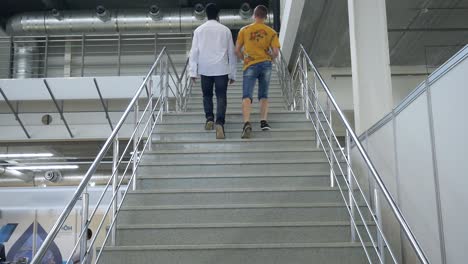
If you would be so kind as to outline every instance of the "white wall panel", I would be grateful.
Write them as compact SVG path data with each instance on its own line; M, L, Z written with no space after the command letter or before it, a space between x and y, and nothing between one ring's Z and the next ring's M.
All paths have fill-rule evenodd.
M468 143L466 139L468 128L468 105L466 101L468 97L468 60L463 61L431 86L431 97L435 145L440 193L442 218L445 238L445 246L447 254L447 263L464 263L468 258L468 193L467 189L468 185Z
M437 212L434 176L428 109L426 96L423 94L414 101L396 117L396 141L398 160L397 160L399 172L399 192L401 204L401 208L405 215L413 231L425 250L431 263L442 263L441 255L438 217Z
M389 122L382 127L368 138L368 153L372 158L373 163L396 202L398 203L398 176L396 170L396 166L395 155L389 155L389 153L395 153L395 146L393 122ZM389 242L397 260L401 261L400 228L399 224L385 199L380 194L380 199L382 211L384 232Z

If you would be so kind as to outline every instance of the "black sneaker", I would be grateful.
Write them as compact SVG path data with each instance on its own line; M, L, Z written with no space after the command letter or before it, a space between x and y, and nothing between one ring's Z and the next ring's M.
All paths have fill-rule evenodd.
M224 129L223 125L219 124L216 124L216 139L225 139L225 136Z
M205 130L213 130L214 128L214 121L212 120L207 120L205 124Z
M269 124L268 124L266 120L263 120L260 122L261 128L263 131L271 130L271 128Z
M241 137L243 139L247 139L251 137L252 127L250 123L251 122L245 122L243 129L243 131Z

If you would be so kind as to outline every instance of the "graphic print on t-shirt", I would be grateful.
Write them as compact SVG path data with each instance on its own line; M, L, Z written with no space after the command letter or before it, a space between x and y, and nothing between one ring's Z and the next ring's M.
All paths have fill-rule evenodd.
M268 33L264 30L262 29L257 31L251 32L250 36L250 40L252 41L254 40L258 42L263 39L267 36L268 36Z

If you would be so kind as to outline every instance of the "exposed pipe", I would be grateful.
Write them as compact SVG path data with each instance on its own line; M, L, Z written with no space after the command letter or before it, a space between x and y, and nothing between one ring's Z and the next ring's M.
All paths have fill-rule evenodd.
M55 183L46 180L43 173L37 173L33 176L27 177L28 181L15 177L16 178L10 177L0 178L0 187L34 187L38 186L41 187L45 185L48 186L76 186L80 183L83 178L84 174L68 173L62 172L62 179ZM96 186L106 185L111 175L111 174L100 173L96 173L92 178L90 182L93 182ZM128 180L124 180L125 184ZM2 175L0 171L0 176Z
M157 6L152 6L149 13L148 9L128 10L108 10L101 6L96 8L96 11L90 10L86 11L80 10L59 12L62 19L58 19L56 13L46 12L32 12L15 15L9 19L6 27L9 34L14 36L23 35L47 35L70 34L103 33L147 33L166 32L171 33L186 32L190 32L206 21L204 5L196 5L194 9L189 8L177 9L161 9ZM247 6L243 5L240 10L233 9L221 10L220 15L220 22L224 24L231 29L235 30L253 22L252 16L246 16ZM270 25L274 16L270 14L268 21Z
M205 19L205 8L203 4L199 3L195 5L194 10L194 14L197 19L201 20Z
M15 43L14 48L13 77L17 79L31 78L34 74L34 69L36 65L38 60L36 59L38 52L36 43L32 42L24 42L20 43Z
M247 19L251 18L253 14L253 10L252 10L250 5L248 4L250 3L243 3L241 6L240 11L239 9L239 14L242 18Z
M24 183L31 182L32 178L30 175L23 173L19 171L8 169L5 167L0 167L0 178L1 176L0 181L1 182L4 180L12 179L16 181Z
M162 18L159 6L157 5L152 5L150 8L149 14L153 20L160 20Z
M64 19L63 18L63 17L62 13L58 10L54 8L54 9L51 10L51 15L57 19L60 20Z
M108 21L109 20L111 16L110 14L104 6L99 5L99 6L96 7L96 14L99 19L104 22Z

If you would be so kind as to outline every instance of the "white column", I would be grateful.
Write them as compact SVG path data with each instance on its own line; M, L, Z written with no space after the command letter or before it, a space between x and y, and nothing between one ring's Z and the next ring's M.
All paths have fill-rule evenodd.
M386 7L385 0L348 0L349 24L351 55L353 82L353 92L356 132L360 134L369 128L392 109L393 100L388 41Z
M282 51L286 61L289 62L294 46L296 37L299 27L301 20L302 13L304 6L305 0L284 0L284 9L282 12L281 24L280 41L282 47Z

